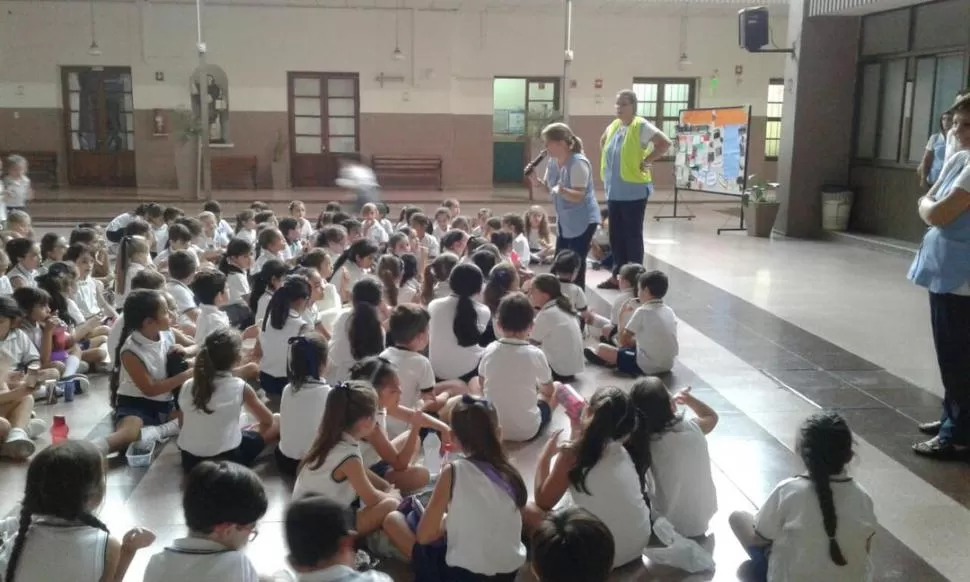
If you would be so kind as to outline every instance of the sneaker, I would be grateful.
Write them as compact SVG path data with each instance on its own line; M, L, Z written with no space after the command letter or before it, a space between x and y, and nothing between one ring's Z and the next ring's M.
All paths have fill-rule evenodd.
M919 432L931 436L936 436L939 432L942 427L943 423L942 421L933 421L919 424L918 427Z
M80 374L76 374L74 375L65 377L58 383L61 384L69 382L74 382L75 390L75 394L84 394L90 387L90 382L86 375ZM58 386L61 393L63 392L63 386Z
M25 431L27 435L31 440L36 439L46 431L48 427L47 423L43 419L37 418L33 418L28 421Z
M4 458L14 460L26 460L34 453L36 446L23 429L17 428L13 428L9 433L6 440L0 447L0 458Z
M619 289L618 282L615 277L611 277L597 285L597 288L602 289L606 289L615 290Z
M592 349L587 347L588 348L584 348L584 355L587 361L593 364L600 366L609 366L608 362L602 358Z
M164 440L179 434L179 426L177 422L173 421L169 421L161 425L153 426L145 426L141 428L139 445L147 445L149 443Z

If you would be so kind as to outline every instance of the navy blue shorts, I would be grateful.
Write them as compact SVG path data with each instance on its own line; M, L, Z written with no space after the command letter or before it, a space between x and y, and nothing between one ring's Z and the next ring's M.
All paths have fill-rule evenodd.
M286 377L280 378L272 376L263 372L259 372L259 382L261 387L269 394L281 395L285 387L288 383L288 379Z
M752 582L766 582L768 569L768 557L771 547L769 544L764 546L750 546L745 548L752 564Z
M144 426L155 426L163 424L168 421L171 414L175 409L175 400L161 401L151 400L146 398L118 395L113 416L115 427L124 418L133 416L141 419Z
M181 450L181 460L183 469L186 473L203 461L209 460L216 461L227 460L248 467L253 465L257 457L265 447L265 441L258 432L243 430L240 444L235 448L211 457L200 457Z
M283 475L288 477L295 478L300 464L301 459L293 459L284 454L277 445L274 454L278 470Z
M638 366L636 360L636 348L620 348L617 353L617 364L616 369L621 372L633 376L641 376L643 373Z
M550 406L546 401L538 400L537 405L540 412L540 425L535 436L531 440L537 439L550 423L552 414L552 410Z
M387 462L382 460L370 466L368 469L383 479L392 469L391 465Z

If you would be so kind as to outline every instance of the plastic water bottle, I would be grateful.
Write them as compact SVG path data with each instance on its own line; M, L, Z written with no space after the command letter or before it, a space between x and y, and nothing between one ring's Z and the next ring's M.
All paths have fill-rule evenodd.
M441 466L441 460L440 451L442 443L437 433L432 432L425 438L422 446L424 457L424 465L432 477L439 474Z
M567 415L571 420L575 421L579 420L587 403L583 397L569 384L560 384L555 392L555 396L557 400L564 409Z
M66 422L66 417L63 415L55 415L53 418L53 422L50 431L52 444L56 444L65 440L67 440L69 432L69 428Z

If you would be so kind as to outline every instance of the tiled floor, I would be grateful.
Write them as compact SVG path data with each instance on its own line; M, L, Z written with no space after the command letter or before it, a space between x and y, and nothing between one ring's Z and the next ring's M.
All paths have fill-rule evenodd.
M925 294L904 280L909 258L843 242L750 239L741 233L714 234L714 229L733 220L705 205L693 208L699 216L693 221L648 222L645 230L650 266L666 270L672 283L668 301L680 318L681 355L671 381L674 388L686 385L718 411L722 419L709 439L720 510L712 523L708 543L717 564L716 572L691 576L649 563L618 569L614 580L737 580L736 571L745 557L726 524L729 511L755 508L778 481L803 470L793 450L794 431L800 420L820 406L839 409L855 431L857 454L851 470L873 496L881 525L872 547L877 581L965 581L970 562L964 535L970 528L970 466L934 463L913 457L908 446L918 438L914 423L938 415L941 390L934 365ZM177 448L169 444L148 470L131 469L116 461L109 472L109 493L100 515L116 533L136 524L152 528L159 535L155 547L139 554L126 580L138 580L149 555L182 533ZM269 462L259 466L272 500L259 537L248 551L260 571L271 574L284 567L280 519L290 493ZM105 429L106 386L104 381L70 405L39 406L40 415L67 413L73 437L81 437ZM24 466L0 465L0 515L9 512L21 494ZM628 386L632 381L589 367L577 383L585 395L604 384ZM512 457L530 484L541 442L515 448ZM606 292L593 292L590 305L602 311L611 296ZM666 214L671 209L652 205L650 214ZM400 580L409 579L398 565L391 569ZM566 426L566 419L557 412L553 425ZM591 284L606 276L592 271ZM525 571L519 580L533 580Z

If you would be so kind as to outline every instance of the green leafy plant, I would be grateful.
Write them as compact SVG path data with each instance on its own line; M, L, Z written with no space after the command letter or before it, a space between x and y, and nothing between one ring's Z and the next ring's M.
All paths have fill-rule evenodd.
M278 162L282 161L286 151L286 144L281 130L278 129L276 133L276 139L273 145L272 156L272 162Z
M527 112L526 121L526 125L527 135L533 138L540 138L543 129L550 124L563 121L563 116L560 111L552 109L544 109L536 111L531 111Z
M757 179L753 173L752 175L748 176L746 189L742 195L742 205L747 206L750 204L773 203L777 202L774 190L778 187L778 183L768 183L763 180Z
M172 110L171 119L174 138L180 143L185 143L190 141L197 140L202 136L202 128L201 123L197 116L190 110L184 107L180 107Z

